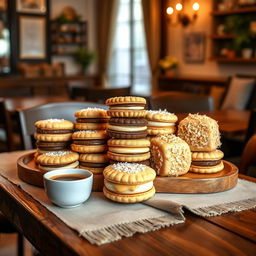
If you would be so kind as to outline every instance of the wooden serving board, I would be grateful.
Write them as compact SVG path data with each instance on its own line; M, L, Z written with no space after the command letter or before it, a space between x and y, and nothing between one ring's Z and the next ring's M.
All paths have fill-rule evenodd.
M238 168L230 162L224 161L224 168L222 171L215 174L204 174L188 173L184 175L176 177L157 177L154 181L154 185L157 192L162 193L208 193L219 192L231 189L233 187L237 184L238 174ZM34 161L34 153L30 153L20 157L17 162L18 172L18 177L25 182L34 185L42 187L44 186L43 181L43 174L39 171L37 166ZM93 180L93 191L102 191L104 180L103 175L94 175Z
M43 178L43 174L38 168L34 160L34 153L30 153L20 157L17 161L18 177L23 181L30 184L41 187L44 187ZM104 180L103 175L95 175L94 173L93 180L93 186L92 190L95 191L102 191L103 186L104 184Z

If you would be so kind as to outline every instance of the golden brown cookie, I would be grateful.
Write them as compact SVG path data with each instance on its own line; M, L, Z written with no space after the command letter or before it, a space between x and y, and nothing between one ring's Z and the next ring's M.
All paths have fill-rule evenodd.
M215 120L205 115L194 114L190 114L179 123L178 130L178 136L184 140L189 144L191 151L212 151L216 149L221 145L220 140L219 126Z
M107 150L107 146L104 141L104 144L98 145L88 145L90 144L85 145L73 144L75 143L71 144L71 150L75 152L86 154L87 153L99 153L106 152Z
M80 154L79 159L79 166L84 169L86 169L93 172L94 174L98 174L103 172L104 168L108 165L109 165L109 160L107 154L101 154L97 153L99 154Z
M75 118L80 118L93 119L97 118L98 119L108 119L107 111L105 109L97 108L85 108L87 109L82 109L75 112Z
M141 97L130 96L127 96L123 97L114 97L107 100L105 104L109 106L109 110L107 112L108 115L112 117L122 117L126 118L128 117L133 118L144 117L146 113L145 109L146 101L145 99Z
M59 129L63 130L64 129L69 129L67 130L73 129L74 123L70 121L62 119L47 119L45 120L40 120L36 122L35 123L36 128L42 129L45 130L54 130Z
M187 173L189 169L191 162L191 152L189 147L187 143L180 138L173 135L160 135L151 139L151 159L153 168L155 169L158 175L163 176L178 176Z
M153 179L154 181L156 175L154 170L147 166L141 164L129 163L118 163L116 164L110 165L104 169L103 173L104 177L104 187L103 191L105 196L111 200L123 203L134 203L143 201L148 199L154 195L155 191L153 184Z
M108 137L108 136L105 130L86 130L84 131L77 131L73 133L72 138L74 140L78 140L95 139L107 139Z
M103 130L107 128L107 124L106 122L104 123L96 123L90 122L90 123L88 122L84 123L80 122L82 123L75 123L75 129L78 130Z
M121 153L116 153L109 151L108 150L107 154L109 158L109 159L121 162L138 162L146 160L150 158L150 152L142 153L137 153L133 154L129 153L130 154L125 153L119 154Z
M54 169L67 168L74 168L78 166L79 162L78 163L79 156L80 155L76 153L71 151L57 151L53 152L48 152L44 154L39 155L37 158L37 163L39 164L39 168L44 172L49 171Z
M222 160L220 159L222 159L224 155L222 151L218 150L213 150L215 151L205 152L192 152L192 162L190 167L190 171L192 172L201 173L215 173L220 171L223 170L224 166Z

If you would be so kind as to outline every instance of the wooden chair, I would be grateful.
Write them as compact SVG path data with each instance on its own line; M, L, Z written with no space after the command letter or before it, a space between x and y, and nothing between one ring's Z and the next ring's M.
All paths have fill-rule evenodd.
M93 81L91 80L87 80L89 81L71 81L67 83L67 91L70 99L80 99L84 100L85 98L86 90L89 86L93 86Z
M10 117L7 111L6 112L6 107L4 98L0 98L0 133L1 141L2 141L4 145L3 150L6 151L11 151L13 147L13 143L11 133L11 129L12 129Z
M169 112L176 113L188 113L209 112L213 111L214 107L214 105L213 98L209 96L205 95L199 95L191 93L174 91L170 92L165 92L154 95L150 97L149 107L153 110L164 109L168 110Z
M131 87L116 88L112 88L98 87L94 86L96 87L89 87L84 90L84 95L86 100L89 101L101 103L105 103L105 101L109 98L119 96L129 96L131 93Z
M57 103L51 103L38 106L27 109L19 110L18 113L22 140L24 149L33 149L33 142L32 138L35 131L34 123L39 120L54 118L67 119L65 120L75 121L74 114L77 110L90 107L96 107L108 109L105 105L88 102L59 102Z
M244 143L247 143L250 138L256 133L256 108L250 111L250 116L248 124L248 126L246 134Z
M249 169L252 165L256 165L256 134L249 139L243 151L240 162L239 167L239 172L246 175ZM254 175L256 176L256 172Z

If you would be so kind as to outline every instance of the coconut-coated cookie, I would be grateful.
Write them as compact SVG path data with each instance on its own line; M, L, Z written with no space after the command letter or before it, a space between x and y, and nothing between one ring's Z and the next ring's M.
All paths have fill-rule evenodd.
M151 139L151 160L153 168L155 169L158 175L163 176L178 176L187 173L189 169L191 162L191 153L190 149L188 145L185 141L180 138L173 135L160 135Z

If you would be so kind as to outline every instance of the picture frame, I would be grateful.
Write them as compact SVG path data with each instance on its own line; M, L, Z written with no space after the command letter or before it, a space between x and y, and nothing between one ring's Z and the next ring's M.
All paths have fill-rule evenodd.
M185 34L184 39L184 45L183 49L184 57L184 61L187 63L203 63L205 60L205 34L201 32L191 32L193 33L189 33Z
M47 52L46 47L46 21L45 17L35 16L20 16L19 19L19 58L23 60L25 59L28 60L33 60L40 59L38 60L46 59Z
M27 13L32 14L45 14L47 10L46 5L46 0L16 0L16 6L17 12Z

